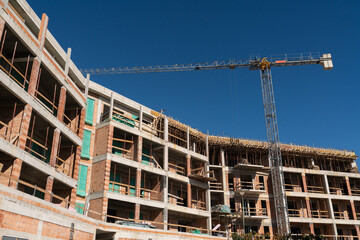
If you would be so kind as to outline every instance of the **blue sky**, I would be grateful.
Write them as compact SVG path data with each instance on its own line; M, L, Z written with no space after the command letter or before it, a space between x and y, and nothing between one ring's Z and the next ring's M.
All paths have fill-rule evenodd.
M218 60L239 59L247 59L251 54L258 53L262 56L288 53L311 52L332 53L335 68L331 71L323 71L321 66L304 66L275 68L272 72L274 84L280 136L281 142L331 148L354 150L359 156L360 152L359 137L360 131L359 82L360 27L360 1L188 1L133 1L75 1L71 0L55 1L28 1L39 16L44 12L49 16L49 29L64 49L71 46L73 62L80 68L153 65L202 62ZM165 114L204 132L209 130L210 134L261 140L266 140L266 136L259 73L245 69L172 73L155 73L124 75L91 76L93 80L155 110L165 109Z

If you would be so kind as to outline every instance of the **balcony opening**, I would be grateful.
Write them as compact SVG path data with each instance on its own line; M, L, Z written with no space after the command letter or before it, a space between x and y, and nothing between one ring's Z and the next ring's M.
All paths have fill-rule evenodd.
M164 164L163 159L163 152L164 146L153 142L143 138L142 153L142 163L149 166L161 169L163 169Z
M0 115L0 138L4 139L12 144L17 145L22 122L23 118L25 104L19 100L5 88L0 88L0 110L1 108Z
M63 119L63 123L73 132L78 135L79 134L80 120L81 112L82 108L81 107L69 93L67 91L66 97L66 101Z
M112 147L112 154L118 155L125 158L136 161L135 154L137 137L134 135L117 128L114 128L113 138Z
M187 185L184 183L177 181L176 181L169 179L169 187L168 198L169 204L172 204L180 206L187 206Z
M112 162L111 165L110 175L109 182L109 192L117 193L125 195L134 196L136 196L136 170L135 168L131 168L124 165L119 164Z
M187 175L186 170L186 157L185 155L173 150L169 149L168 152L168 166L169 172L172 172L180 175L185 176Z

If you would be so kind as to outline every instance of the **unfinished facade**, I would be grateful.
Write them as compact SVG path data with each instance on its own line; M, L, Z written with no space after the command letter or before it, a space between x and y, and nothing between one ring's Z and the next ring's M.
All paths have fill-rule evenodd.
M271 179L268 163L267 143L207 135L160 113L150 109L85 78L71 60L71 49L64 51L47 29L48 17L44 14L40 20L25 0L0 0L0 204L0 236L5 239L224 239L231 232L247 233L253 231L273 237L276 232ZM360 178L355 161L357 157L353 152L291 145L281 145L292 237L304 234L323 234L327 239L344 238L351 239L360 237Z

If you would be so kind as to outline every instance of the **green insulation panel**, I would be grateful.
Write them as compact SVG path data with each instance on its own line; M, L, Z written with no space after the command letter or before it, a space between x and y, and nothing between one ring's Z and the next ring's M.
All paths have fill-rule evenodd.
M75 203L75 208L78 213L83 214L84 211L83 207L84 209L84 204L82 203Z
M86 194L86 189L87 175L88 167L84 165L79 165L79 170L78 181L78 185L76 194L84 197Z
M113 140L113 146L121 148L124 148L125 143L121 141L115 140ZM112 153L118 155L122 155L122 153L123 151L119 149L115 148L112 148Z
M91 125L93 124L94 106L95 100L88 98L87 99L86 114L85 119L85 123Z
M83 142L82 146L81 155L82 158L90 159L90 151L91 135L91 131L85 130L84 131L83 138Z
M121 177L119 173L116 173L114 177L114 172L110 172L110 181L116 182L119 183L121 182ZM115 183L109 183L109 191L116 192L120 192L120 185Z
M143 154L148 155L146 156L142 155L142 163L148 165L149 165L150 161L150 158L148 157L150 154L150 150L146 148L143 148L142 151Z

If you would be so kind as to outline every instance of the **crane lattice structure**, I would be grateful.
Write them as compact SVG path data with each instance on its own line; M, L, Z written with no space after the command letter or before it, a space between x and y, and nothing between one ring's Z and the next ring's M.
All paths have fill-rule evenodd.
M298 54L287 54L261 58L257 55L253 56L246 60L239 60L219 61L191 64L162 65L156 66L124 67L110 68L84 69L79 70L84 74L111 74L134 73L167 72L224 69L249 68L251 70L260 70L260 74L261 82L266 126L268 145L268 154L269 164L271 171L273 191L273 195L275 207L277 227L277 231L279 235L290 236L290 226L285 188L280 145L274 94L271 70L272 67L306 65L313 65L318 64L323 65L324 70L331 70L333 66L331 54L309 53L302 53Z

